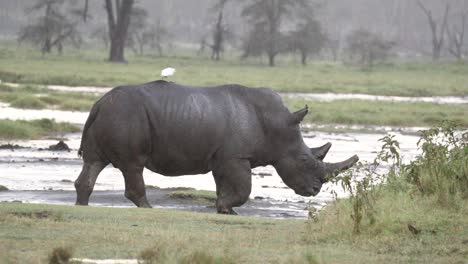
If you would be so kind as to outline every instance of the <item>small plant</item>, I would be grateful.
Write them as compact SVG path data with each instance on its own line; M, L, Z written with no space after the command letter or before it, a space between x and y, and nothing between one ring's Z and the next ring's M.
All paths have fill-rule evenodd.
M378 140L384 143L380 151L372 164L360 162L353 168L349 170L345 173L332 179L333 182L340 182L342 189L350 194L350 202L352 207L352 211L350 216L353 222L353 233L360 234L362 222L366 216L370 225L375 224L376 211L375 207L376 197L378 190L378 186L388 180L389 175L395 175L400 166L399 144L392 135L388 135ZM390 169L389 173L379 174L379 167L385 164L390 164Z
M416 188L422 195L435 195L439 204L444 206L457 207L457 198L466 199L468 195L468 132L458 132L455 124L450 122L446 122L439 128L434 128L420 132L423 134L418 142L418 147L422 150L422 154L417 157L415 161L404 167L405 171L406 180Z
M144 264L148 264L163 263L166 257L166 253L164 249L160 246L154 246L156 247L148 248L146 249L141 252L138 257L138 263Z
M57 247L59 248L54 248L50 255L49 256L49 264L60 264L69 263L70 259L72 256L72 250L69 248Z
M214 257L203 251L196 251L184 257L180 262L182 264L231 264L236 263L234 260L227 256L219 257Z

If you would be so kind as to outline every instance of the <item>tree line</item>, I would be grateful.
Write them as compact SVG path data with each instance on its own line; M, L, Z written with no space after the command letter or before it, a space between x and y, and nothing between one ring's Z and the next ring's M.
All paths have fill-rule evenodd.
M319 2L307 0L245 0L241 1L215 0L208 13L213 14L213 23L206 35L201 36L198 54L202 54L209 49L213 60L220 60L228 44L240 38L241 58L266 56L270 66L274 66L277 55L288 53L298 54L303 65L307 64L308 59L326 50L336 60L338 56L340 44L328 34L316 14L321 7ZM105 12L107 16L107 24L93 32L92 37L101 40L109 51L108 60L112 62L125 62L124 52L127 47L137 54L143 55L146 49L157 50L159 55L163 55L163 45L171 42L172 34L159 19L156 23L150 23L151 14L132 0L103 0ZM19 43L30 42L37 46L44 55L55 49L61 54L65 45L80 46L83 41L77 25L86 24L88 20L93 19L88 0L76 1L54 0L38 0L35 4L27 9L27 13L39 14L34 22L22 28L18 36ZM430 8L426 7L422 1L414 0L427 18L428 29L432 36L432 57L434 61L439 60L444 49L458 59L464 59L468 53L465 42L466 20L468 10L460 10L459 16L450 18L459 22L448 23L450 4L446 4L443 18L436 18ZM370 67L377 61L382 60L388 57L395 43L381 34L359 28L346 35L346 60ZM242 36L236 36L231 26L225 22L225 10L242 4L240 15L247 29Z

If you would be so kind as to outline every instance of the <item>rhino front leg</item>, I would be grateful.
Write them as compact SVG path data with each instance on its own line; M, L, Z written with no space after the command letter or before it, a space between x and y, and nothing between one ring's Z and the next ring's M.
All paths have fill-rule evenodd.
M217 193L217 199L216 204L217 212L223 214L236 214L236 212L231 208L243 205L248 199L251 192L251 169L249 161L245 160L231 160L219 162L213 171L213 175L216 183Z
M122 171L125 181L125 196L134 203L137 207L151 208L151 206L147 200L144 181L143 174L143 167L131 166L126 168Z

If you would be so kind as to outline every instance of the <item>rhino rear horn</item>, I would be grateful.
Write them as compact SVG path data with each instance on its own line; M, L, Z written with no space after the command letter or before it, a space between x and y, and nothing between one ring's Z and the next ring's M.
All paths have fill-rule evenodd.
M308 111L308 107L307 104L304 108L293 113L292 112L293 120L294 124L298 124L303 121L304 117L307 115Z
M327 143L320 147L314 148L310 148L312 155L313 155L317 158L321 160L323 160L328 152L332 145L329 141L328 143Z

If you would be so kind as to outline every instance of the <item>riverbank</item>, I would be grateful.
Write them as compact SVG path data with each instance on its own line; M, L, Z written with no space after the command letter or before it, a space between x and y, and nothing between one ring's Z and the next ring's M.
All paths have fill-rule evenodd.
M415 130L411 127L426 127L437 126L443 121L448 120L453 121L464 127L468 127L468 105L465 101L465 97L439 99L435 98L433 102L426 102L426 98L421 98L422 102L417 102L417 98L412 98L412 101L405 102L400 100L392 101L393 97L373 97L365 99L339 99L329 100L330 96L325 96L325 100L293 93L294 94L282 94L285 105L293 112L309 104L310 114L306 116L304 123L307 128L313 127L318 130L332 132L344 131L365 132L383 132L388 131L387 127L394 131ZM31 120L45 118L53 118L57 121L83 125L88 115L88 111L101 95L93 92L70 92L73 87L62 87L62 91L58 91L34 86L24 86L14 87L2 84L0 88L0 119L20 119Z
M330 205L314 220L281 220L187 212L163 209L114 208L5 203L0 203L0 240L1 262L31 263L44 263L55 248L63 248L71 253L73 258L108 259L135 259L144 257L163 263L178 263L189 256L209 260L217 260L221 263L382 263L463 263L468 256L466 248L468 235L467 202L459 211L434 205L434 200L409 195L388 192L378 197L377 203L380 219L371 227L365 227L360 235L353 234L349 214L351 210L349 203L346 199ZM416 231L409 229L410 224Z

